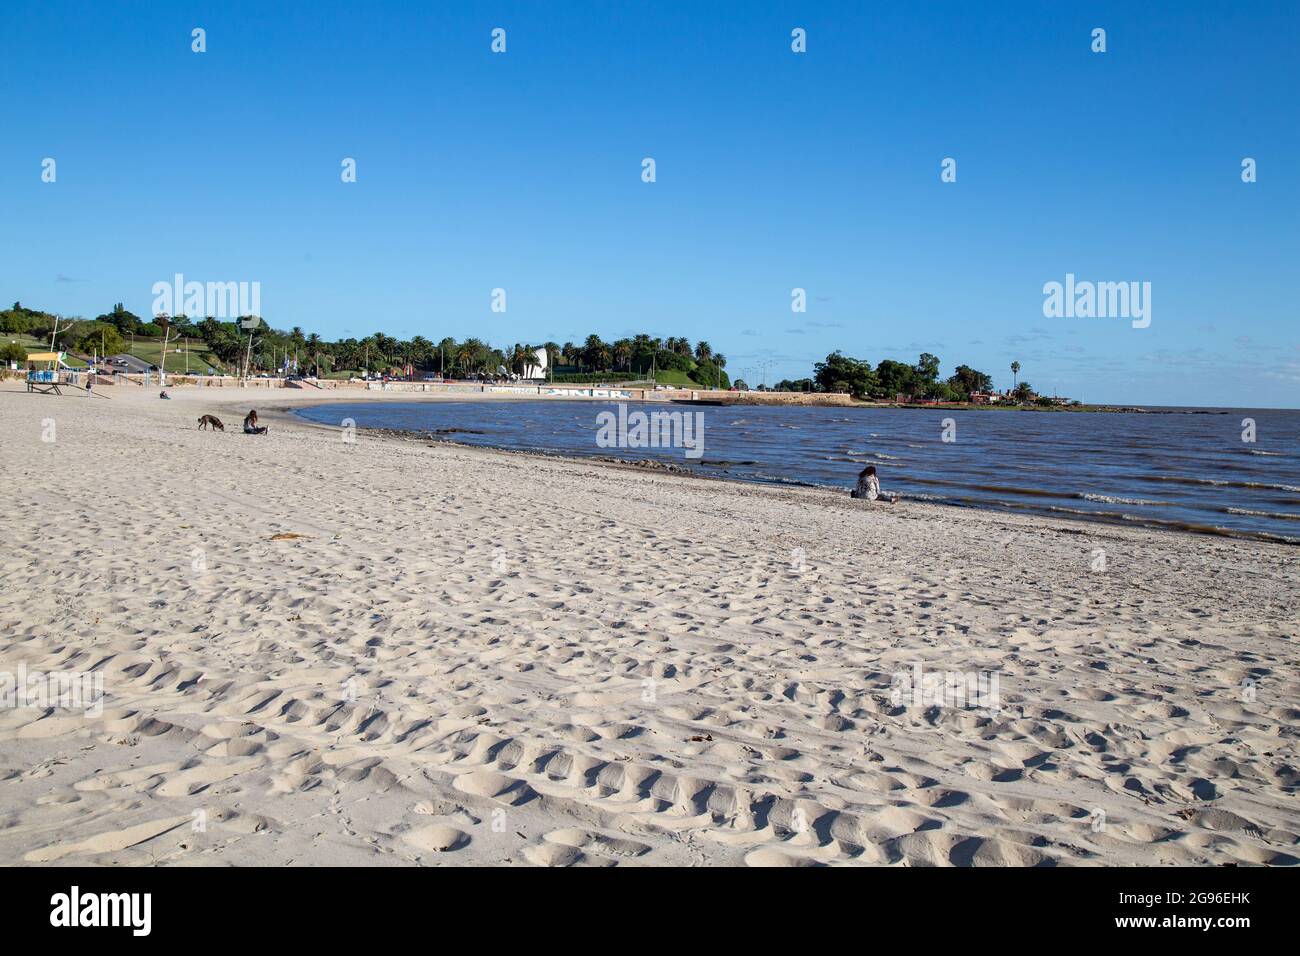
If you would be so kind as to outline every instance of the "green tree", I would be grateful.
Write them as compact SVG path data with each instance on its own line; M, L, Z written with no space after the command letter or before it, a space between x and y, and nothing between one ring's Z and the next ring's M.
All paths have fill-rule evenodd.
M315 375L319 378L320 372L320 360L322 348L322 339L318 334L312 333L307 338L304 344L306 355L311 359L311 366Z
M845 356L838 350L827 356L826 361L814 364L814 379L821 390L829 392L846 392L862 400L872 395L877 387L876 377L868 362Z
M542 347L545 351L547 359L547 366L548 370L554 370L555 366L561 362L561 346L552 341L547 341Z
M774 391L807 392L820 391L821 389L816 385L812 379L806 378L794 380L784 379L776 383L773 387Z
M939 358L930 353L922 353L919 357L917 364L914 368L918 381L923 384L933 383L937 380L940 364Z
M126 309L121 302L115 304L109 312L96 317L95 321L109 323L115 326L122 335L139 334L142 325L144 324L140 318Z
M905 363L885 358L878 364L875 373L877 383L874 393L892 401L897 396L911 396L914 392L916 373L915 369Z
M1013 373L1013 387L1017 382L1018 374L1021 368L1019 361L1013 361L1010 367Z
M593 334L588 336L581 352L581 360L583 365L594 371L604 371L609 369L611 358L610 349L597 335Z
M77 349L83 353L88 354L94 353L101 356L122 353L125 348L125 343L117 327L107 322L90 322L82 331L77 341Z
M728 374L712 361L698 362L695 368L689 373L689 377L699 385L709 388L728 389L730 384Z
M991 376L965 365L960 365L956 369L954 374L948 381L958 395L958 400L969 400L971 394L975 392L986 392L992 390L992 381Z
M633 352L632 341L624 337L614 342L611 347L612 360L616 369L629 370Z

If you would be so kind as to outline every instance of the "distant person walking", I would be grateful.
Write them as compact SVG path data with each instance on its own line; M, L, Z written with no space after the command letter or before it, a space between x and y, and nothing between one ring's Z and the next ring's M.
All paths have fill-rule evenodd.
M266 434L269 428L265 426L257 426L258 418L255 410L251 410L243 421L243 430L245 434Z
M855 498L873 501L885 499L891 504L896 503L897 495L891 495L886 499L880 485L875 466L868 464L858 476L857 486L850 495Z

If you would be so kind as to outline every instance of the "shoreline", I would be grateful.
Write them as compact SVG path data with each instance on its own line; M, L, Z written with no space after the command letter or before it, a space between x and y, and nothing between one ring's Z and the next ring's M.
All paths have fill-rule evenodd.
M356 434L367 434L381 439L407 443L418 442L431 446L448 445L465 449L489 450L506 454L566 461L574 463L595 463L617 468L709 481L732 482L747 486L805 489L836 497L847 497L851 489L846 485L838 489L793 479L782 481L744 478L729 474L715 474L692 467L650 458L634 459L615 456L582 456L556 451L473 444L435 435L426 429L407 429L356 425ZM1289 537L1264 531L1251 531L1146 518L1123 519L1106 516L1091 517L1083 515L1071 518L1011 507L987 507L959 502L925 501L900 492L899 501L910 505L1009 515L1021 514L1036 520L1057 521L1086 526L1133 527L1166 533L1267 543L1289 548L1300 548L1300 537ZM336 401L296 404L275 409L278 420L338 431L340 427L303 418L298 412L309 408L348 403L343 398Z

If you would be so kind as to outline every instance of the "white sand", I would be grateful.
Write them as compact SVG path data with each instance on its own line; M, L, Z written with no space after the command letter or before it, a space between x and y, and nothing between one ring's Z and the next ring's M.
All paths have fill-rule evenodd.
M102 716L40 706L0 708L0 863L205 864L365 863L692 864L1196 864L1295 862L1300 825L1297 801L1297 548L916 505L871 506L814 490L781 490L362 435L351 445L329 430L275 419L264 439L239 434L242 409L330 399L318 393L174 390L172 403L117 387L110 400L28 395L0 387L0 466L6 533L0 573L0 671L102 671L107 699ZM928 671L992 672L999 677L1000 710L891 702L891 678L919 663ZM196 415L211 411L226 420L226 433L197 432ZM1091 571L1095 548L1106 550L1107 571ZM42 443L43 419L53 419L56 440Z

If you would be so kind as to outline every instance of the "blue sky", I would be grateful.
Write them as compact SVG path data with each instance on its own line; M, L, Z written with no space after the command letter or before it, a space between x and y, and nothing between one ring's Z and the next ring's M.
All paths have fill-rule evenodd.
M945 373L966 362L1010 386L1012 359L1035 387L1093 401L1300 407L1300 311L1296 291L1300 211L1300 4L1278 3L581 3L129 3L8 0L0 9L0 110L6 142L0 153L0 299L90 318L117 301L148 315L158 280L260 281L266 320L327 335L478 336L499 344L648 332L708 339L734 373L770 360L769 381L802 374L834 348L873 361L937 353ZM1150 281L1151 327L1135 330L1126 319L1043 318L1043 284L1071 274L1096 281ZM807 289L808 312L791 313L791 288ZM790 51L792 28L807 29L808 53ZM1107 29L1107 53L1090 52L1092 28ZM342 158L356 158L358 182L340 182ZM492 28L507 30L507 53L489 51ZM1241 182L1242 158L1258 161L1258 183ZM957 183L939 181L943 158L957 159ZM207 30L207 53L191 53L192 28ZM57 182L41 183L42 158L56 158ZM642 158L656 159L657 183L641 182ZM489 310L495 287L507 290L507 313Z

